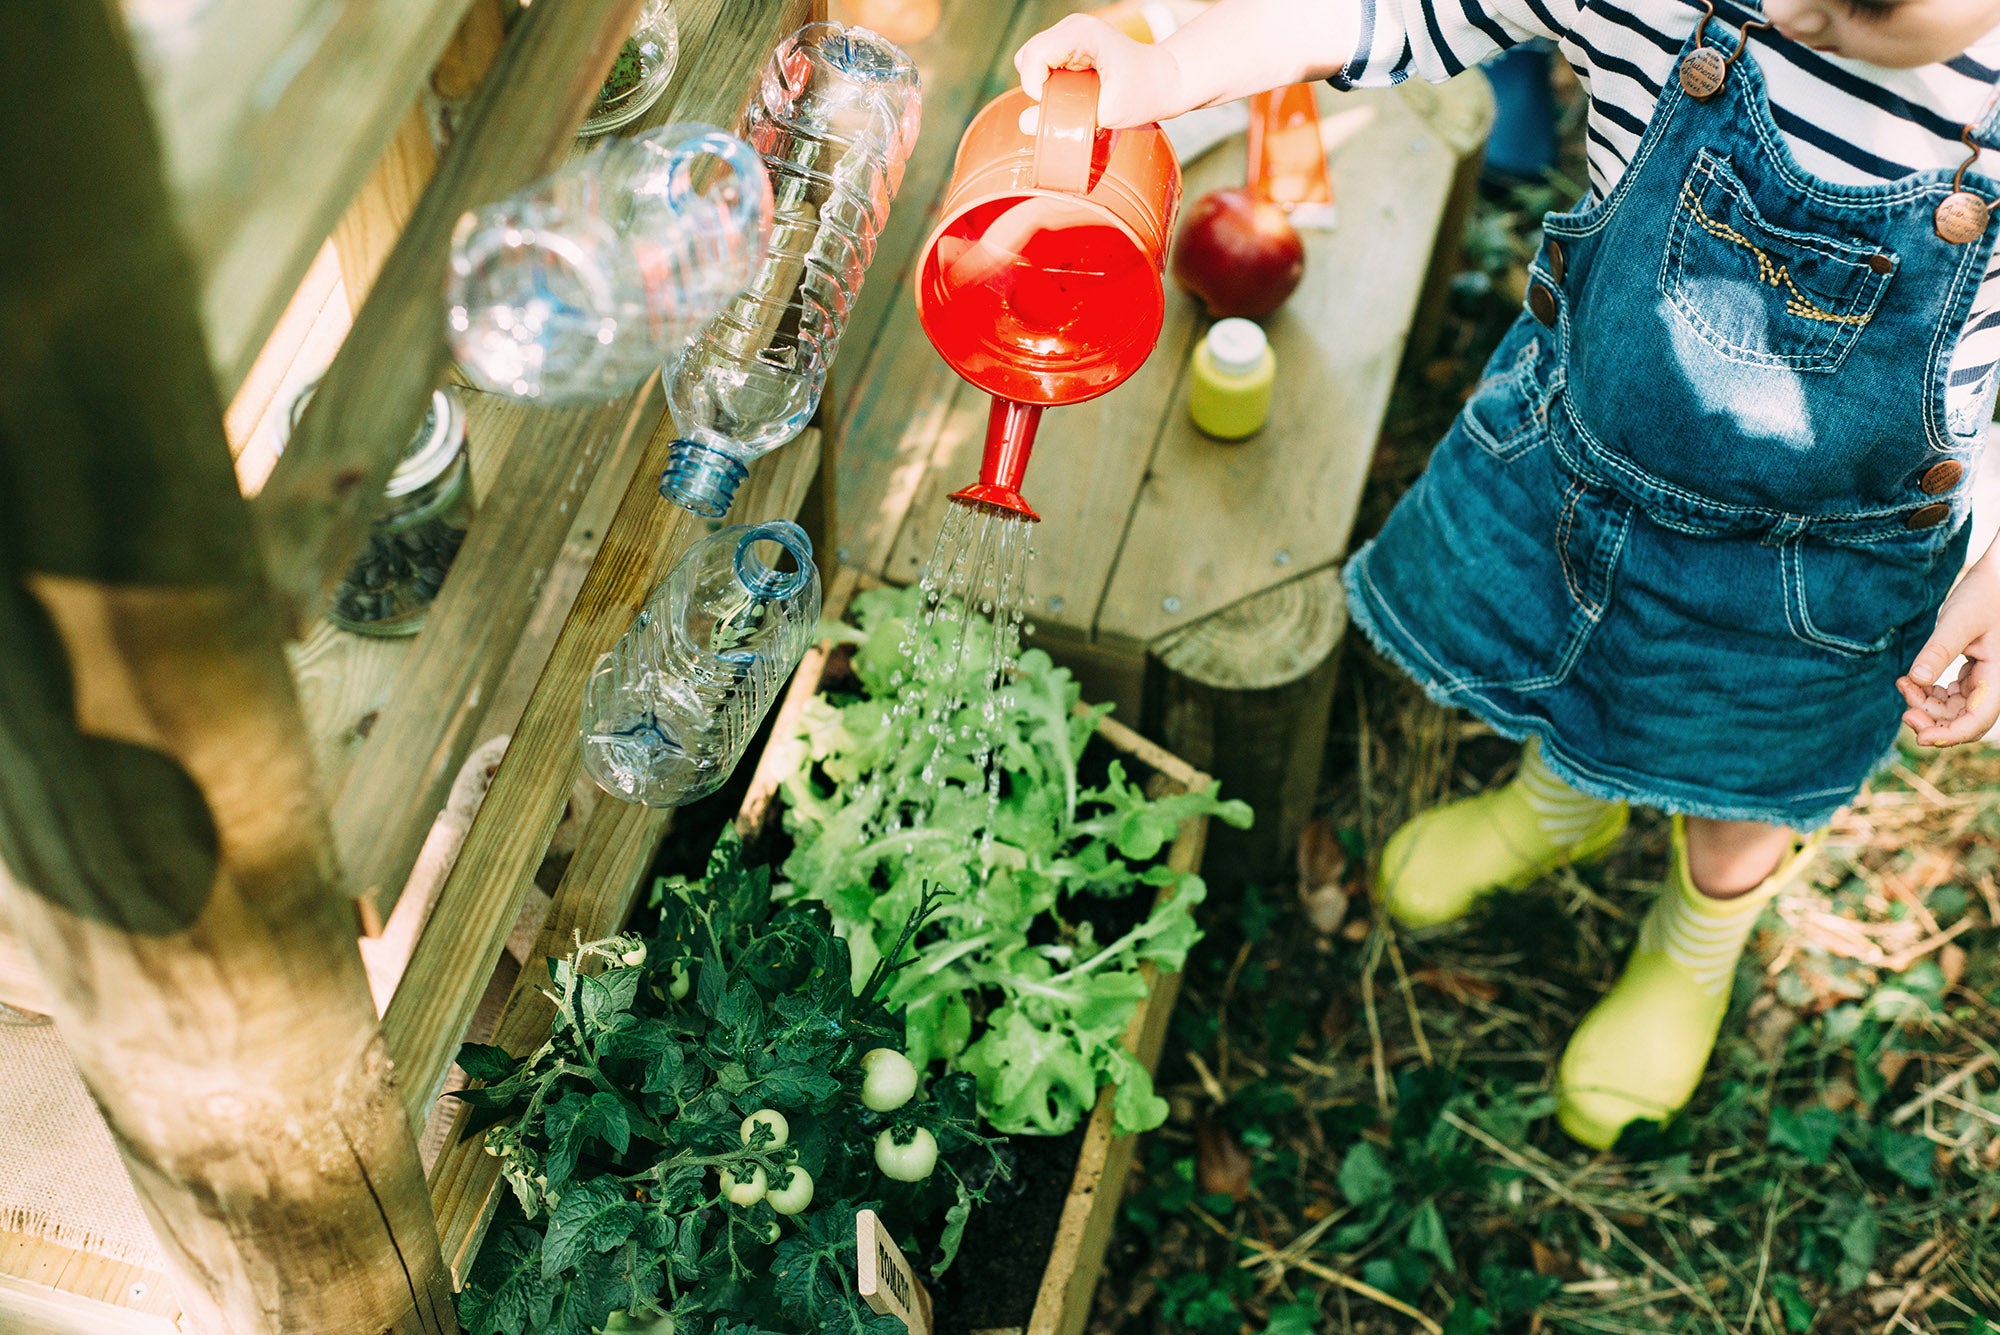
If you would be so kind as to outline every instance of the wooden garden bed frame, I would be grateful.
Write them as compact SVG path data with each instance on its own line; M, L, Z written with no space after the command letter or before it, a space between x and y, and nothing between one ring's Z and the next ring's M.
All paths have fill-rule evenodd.
M1101 1092L1087 1127L1032 1313L1022 1335L1079 1335L1084 1329L1139 1137L1113 1135L1112 1089ZM806 744L797 725L808 703L820 689L832 646L823 642L809 651L779 707L770 744L761 756L736 820L737 831L749 839L777 816L776 799L784 780L806 763ZM1210 777L1108 716L1099 722L1096 735L1132 767L1132 777L1154 795L1201 791L1212 783ZM1150 1073L1157 1067L1181 981L1180 973L1166 973L1147 962L1140 967L1149 989L1128 1027L1124 1042ZM1209 818L1199 815L1184 822L1167 853L1167 865L1178 871L1200 871ZM840 618L855 592L880 584L851 570L842 571L827 599L825 618Z
M51 1014L118 1147L169 1262L184 1330L235 1334L455 1332L448 1261L468 1246L464 1160L447 1154L426 1183L416 1143L578 774L574 716L584 677L705 524L661 500L654 486L674 433L657 377L623 399L583 409L527 409L468 392L479 513L421 636L356 658L378 677L344 747L316 749L284 645L306 638L365 539L376 498L447 368L441 290L450 231L464 210L503 197L563 161L642 0L550 0L510 14L510 0L221 0L126 7L154 29L127 33L114 4L42 4L16 16L0 52L0 106L14 145L0 160L0 527L0 853L0 999ZM631 132L678 119L737 126L773 45L824 10L823 0L676 0L681 66L665 96ZM378 1020L356 934L385 927L461 760L491 729L513 740ZM542 932L545 944L622 922L665 823L662 814L606 801L591 814ZM45 1332L154 1329L163 1319L99 1277L85 1298L41 1263L0 1277L0 1330ZM808 498L835 443L822 428L760 462L732 519L804 514L826 552L832 497ZM339 349L262 490L246 500L231 459L311 344ZM501 1036L547 1026L531 989L509 1001ZM441 101L457 128L440 157L424 119Z

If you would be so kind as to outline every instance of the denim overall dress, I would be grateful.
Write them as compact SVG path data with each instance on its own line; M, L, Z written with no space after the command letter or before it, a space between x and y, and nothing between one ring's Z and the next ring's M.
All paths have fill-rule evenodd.
M1422 477L1344 572L1353 615L1376 646L1441 702L1468 710L1508 737L1539 736L1548 766L1581 791L1676 812L1816 829L1848 801L1892 746L1904 706L1893 686L1924 643L1967 550L1968 487L1987 412L1953 425L1945 412L1950 364L2000 225L1964 244L1947 243L1933 225L1954 173L1930 171L1872 187L1830 183L1802 169L1776 127L1754 57L1765 31L1729 66L1722 90L1699 102L1670 77L1627 171L1604 199L1546 219L1526 305ZM2000 146L2000 113L1989 109L1974 138ZM1967 172L1963 188L1992 198L1996 184ZM1710 21L1706 44L1729 47L1729 31Z

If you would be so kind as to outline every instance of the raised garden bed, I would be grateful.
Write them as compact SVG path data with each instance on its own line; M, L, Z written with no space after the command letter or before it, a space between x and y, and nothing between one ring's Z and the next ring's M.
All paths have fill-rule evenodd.
M1105 1088L1086 1124L1066 1137L1015 1137L1024 1171L1033 1176L1067 1175L1067 1192L1036 1191L1032 1183L1014 1200L981 1208L968 1231L966 1253L939 1287L936 1316L938 1329L948 1335L976 1330L1044 1335L1074 1335L1083 1330L1138 1137L1114 1135L1113 1090ZM824 643L809 651L784 699L735 821L748 847L780 837L781 785L808 761L798 724L810 700L842 673L844 654ZM1118 760L1150 796L1199 791L1211 783L1207 776L1109 717L1100 722L1092 744ZM1181 978L1144 964L1149 991L1128 1026L1124 1043L1150 1073L1157 1063ZM1207 830L1206 816L1185 820L1164 857L1177 872L1198 870ZM1046 1251L1041 1265L974 1266L983 1238L1016 1257ZM829 591L825 616L836 619L864 583L846 571Z

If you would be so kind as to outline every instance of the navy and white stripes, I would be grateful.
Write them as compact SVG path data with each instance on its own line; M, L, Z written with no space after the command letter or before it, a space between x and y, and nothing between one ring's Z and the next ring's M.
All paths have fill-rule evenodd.
M1363 0L1358 50L1333 82L1339 86L1384 86L1412 76L1439 82L1520 41L1541 36L1555 41L1590 100L1586 129L1591 193L1599 198L1613 187L1637 146L1678 53L1704 10L1699 0ZM1912 70L1889 70L1819 53L1765 31L1753 34L1751 48L1770 94L1773 116L1802 166L1823 178L1845 184L1875 184L1933 168L1955 168L1965 157L1960 128L1981 118L2000 79L2000 31L1951 61ZM1950 405L1954 426L1964 431L1987 405L2000 351L2000 256L1982 285L1952 363ZM1719 2L1711 38L1727 50L1750 11ZM2000 154L1988 149L1978 167L2000 177Z

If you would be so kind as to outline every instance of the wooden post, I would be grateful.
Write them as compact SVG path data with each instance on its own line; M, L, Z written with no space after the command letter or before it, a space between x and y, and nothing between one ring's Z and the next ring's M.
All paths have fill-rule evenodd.
M413 1139L399 1105L343 897L249 513L237 490L197 319L196 275L171 221L156 143L131 58L103 4L33 6L15 15L0 54L0 107L14 144L0 166L0 598L0 854L8 867L5 912L41 977L49 1008L125 1159L196 1332L450 1333L456 1329Z
M1149 674L1149 731L1174 752L1217 778L1225 796L1249 802L1257 822L1248 832L1217 824L1210 829L1206 875L1222 885L1284 876L1299 831L1311 816L1323 761L1338 660L1334 651L1346 626L1345 601L1337 570L1329 567L1253 597L1165 638L1154 646L1154 669Z

